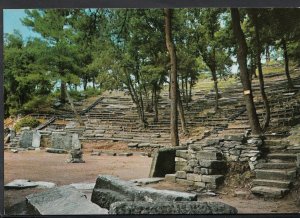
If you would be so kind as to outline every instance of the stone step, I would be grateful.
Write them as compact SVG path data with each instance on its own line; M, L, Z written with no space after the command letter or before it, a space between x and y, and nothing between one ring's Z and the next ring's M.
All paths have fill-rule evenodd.
M280 139L267 139L265 140L264 141L265 145L268 146L273 146L284 145L288 145L289 143L288 141L284 141Z
M292 169L259 169L255 170L257 180L258 179L266 179L283 180L287 180L294 179L296 176L296 172L297 172L295 168L290 168Z
M254 194L263 195L265 197L278 198L282 198L287 192L288 194L289 189L278 188L274 187L262 186L256 186L251 189L251 192Z
M253 181L253 185L256 186L264 186L280 188L287 189L291 187L292 183L291 181L283 181L285 180L280 181L276 180L260 179L254 179Z
M256 168L261 169L289 169L295 167L296 167L296 163L290 163L281 162L277 163L261 163L256 166Z
M284 153L270 153L272 154L268 154L267 157L267 158L271 160L272 159L274 159L286 161L296 161L297 158L296 154Z

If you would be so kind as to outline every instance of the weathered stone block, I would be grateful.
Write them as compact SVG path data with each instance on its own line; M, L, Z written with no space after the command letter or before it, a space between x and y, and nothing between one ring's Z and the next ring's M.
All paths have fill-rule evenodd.
M186 179L186 175L187 176L185 171L177 171L175 175L176 175L176 178L185 179Z
M101 207L107 208L108 205L116 201L119 201L119 199L115 199L110 198L110 192L107 197L103 197L103 190L112 191L117 192L115 196L124 196L127 200L136 201L152 201L156 202L175 201L197 201L197 195L183 192L172 191L166 190L159 190L151 188L147 188L135 186L133 182L124 181L112 176L106 175L99 175L92 193L91 201L95 203Z
M116 202L111 205L109 212L109 214L119 214L117 215L126 214L134 214L138 215L143 214L235 214L238 212L236 208L220 202L158 202L160 203L154 202Z
M37 131L33 131L32 140L32 147L37 148L41 147L40 146L41 140L41 134Z
M173 182L174 184L176 181L176 175L174 174L166 174L165 177L165 181L169 182Z
M196 160L189 160L188 162L188 166L192 167L193 168L197 166L198 165L198 161Z
M221 160L222 158L222 154L220 152L216 152L202 151L203 152L199 151L196 155L198 160L200 161L203 160Z
M19 146L23 148L27 148L32 146L33 135L33 131L28 130L24 130L21 134L19 142Z
M176 183L183 185L186 185L191 186L195 183L193 181L189 181L185 179L176 178Z
M206 139L205 144L207 146L215 145L219 144L220 140L219 138L209 138L211 139Z
M64 186L52 189L45 192L36 193L26 196L27 203L33 207L38 214L43 215L67 215L73 214L71 215L78 214L106 214L109 212L105 209L101 208L95 204L86 199L85 195L81 192L70 186Z
M186 150L177 150L176 153L176 157L185 158L183 159L188 159L188 151Z
M224 180L224 176L222 175L202 175L202 182L205 182L213 184L218 186L218 185L222 184Z
M187 180L196 182L201 181L201 175L197 174L189 173L187 175Z
M179 161L175 162L175 171L185 171L187 167L187 161Z
M225 135L224 138L225 141L235 141L242 142L246 139L245 138L244 134L235 134L233 135Z
M198 187L205 188L206 186L204 182L194 182L194 185Z

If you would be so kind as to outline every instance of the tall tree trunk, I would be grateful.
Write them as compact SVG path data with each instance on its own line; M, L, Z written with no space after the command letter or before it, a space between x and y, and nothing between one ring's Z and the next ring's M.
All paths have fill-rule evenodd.
M211 71L214 83L215 97L215 107L214 109L216 113L219 108L219 102L218 98L219 100L218 85L217 86L218 82L215 69L211 69L213 70Z
M190 83L189 86L190 84L189 91L189 100L192 101L192 85L193 81L191 77Z
M269 63L270 61L270 46L268 45L266 45L266 63Z
M186 106L188 109L188 104L190 100L188 92L188 76L186 76L185 79L185 95L186 99L185 100Z
M256 135L260 135L262 133L261 129L257 115L255 106L254 104L252 91L247 69L247 46L243 32L240 25L240 17L239 12L237 8L231 8L231 13L233 29L234 34L238 45L237 58L239 64L240 72L240 76L243 87L244 93L244 98L246 105L247 112L250 126L252 131L252 134Z
M283 37L281 41L283 50L284 50L284 54L285 66L285 72L287 77L288 83L288 88L294 88L294 86L292 80L290 76L289 69L289 61L287 47L286 41L284 37Z
M95 89L95 77L93 75L92 80L93 89Z
M216 72L216 61L215 48L213 48L213 64L211 68L212 77L214 82L215 98L215 107L214 109L216 113L219 108L219 103L218 98L219 100L218 86L218 82Z
M188 130L187 130L185 117L184 112L182 101L180 94L179 88L177 91L178 104L179 118L180 116L181 127L183 134L186 135L188 134Z
M147 123L145 119L144 112L142 107L143 107L140 102L141 100L136 92L135 88L134 88L131 80L130 77L127 78L128 82L128 89L132 100L135 104L137 108L138 115L140 119L141 125L144 127L148 126L147 125Z
M87 88L87 86L88 80L87 82L87 77L85 77L83 83L84 92Z
M67 86L65 86L65 90L66 96L71 107L71 109L72 109L75 116L78 121L78 124L79 122L80 126L84 126L84 124L83 120L82 120L80 115L78 113L75 107L72 99L70 95L69 94L68 89L67 91Z
M262 69L261 60L261 44L260 39L259 28L257 18L257 13L254 11L252 11L252 15L254 26L255 31L256 51L256 57L258 69L259 80L260 86L260 90L264 105L266 113L264 120L261 126L262 130L263 131L264 131L268 128L270 120L270 108L268 100L265 92L264 83L263 73Z
M65 104L66 100L66 94L65 89L66 91L66 85L64 81L62 80L61 79L61 83L60 92L61 90L60 98L60 102L63 104Z
M155 85L153 91L154 96L153 94L154 109L154 122L157 123L158 121L158 100L157 89Z
M176 53L174 45L172 40L171 25L172 9L164 9L165 32L166 44L170 57L170 63L171 67L170 74L170 95L171 99L170 128L171 142L172 146L179 146L178 127L178 121L177 119L178 115L177 106L178 102L177 95L177 90L178 86L177 81L177 66Z

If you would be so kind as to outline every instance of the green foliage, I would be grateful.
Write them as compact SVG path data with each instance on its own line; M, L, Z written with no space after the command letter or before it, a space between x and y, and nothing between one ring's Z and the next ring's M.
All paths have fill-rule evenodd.
M40 123L40 121L30 116L27 116L25 117L20 120L15 124L14 128L18 133L19 131L22 127L28 127L33 128L37 127Z

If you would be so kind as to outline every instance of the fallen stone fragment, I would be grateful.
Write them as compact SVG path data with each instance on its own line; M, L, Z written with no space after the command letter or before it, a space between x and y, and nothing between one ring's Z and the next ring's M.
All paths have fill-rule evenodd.
M92 214L106 214L109 212L105 209L104 209L89 201L85 195L81 192L70 186L63 186L61 187L55 188L48 191L44 192L37 193L26 196L27 203L31 206L41 215L59 215Z
M132 182L142 185L152 184L159 183L159 182L164 180L164 178L159 178L155 177L157 178L146 178L131 180Z
M53 153L62 154L69 153L67 151L63 149L53 148L46 148L46 152Z
M69 185L77 189L82 190L92 190L94 188L95 184L96 183L73 183Z
M229 205L219 202L144 202L128 201L126 202L119 202L113 203L110 207L109 214L150 214L237 214L237 209Z
M15 180L9 183L4 186L7 189L16 189L33 188L33 187L40 188L53 188L57 185L56 184L51 182L37 181L33 181L21 179L17 179L19 180Z
M120 201L122 197L128 201L151 201L155 202L170 201L197 201L197 195L184 192L171 191L167 190L159 190L151 188L137 187L134 182L121 180L119 178L107 175L101 175L97 178L95 187L94 187L91 199L93 202L100 206L108 209L110 204L115 203L113 202Z
M129 143L128 146L130 148L137 148L138 147L138 143Z
M12 149L10 150L14 153L18 153L18 150L16 149Z

